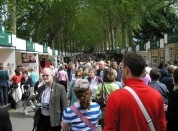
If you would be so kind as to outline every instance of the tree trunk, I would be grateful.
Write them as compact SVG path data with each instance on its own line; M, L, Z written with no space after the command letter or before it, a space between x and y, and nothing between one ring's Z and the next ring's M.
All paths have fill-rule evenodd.
M12 0L9 2L13 5L10 5L10 32L11 30L13 34L16 35L16 0Z
M128 44L129 42L129 47L131 47L133 43L132 34L132 30L131 25L129 25L128 30L128 42L129 40Z

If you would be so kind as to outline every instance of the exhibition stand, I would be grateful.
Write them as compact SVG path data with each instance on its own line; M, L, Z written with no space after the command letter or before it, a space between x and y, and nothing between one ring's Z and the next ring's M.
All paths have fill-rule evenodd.
M3 65L4 69L5 70L7 71L10 77L14 74L14 70L16 65L15 48L12 44L12 34L6 32L4 26L1 26L0 35L0 57L1 55L0 60L0 64Z
M29 42L28 40L24 40L19 38L14 38L13 41L13 45L16 46L16 61L17 65L21 65L24 66L27 71L29 68L33 68L34 71L37 75L39 78L39 68L38 64L39 54L36 50L35 52L35 44L30 38Z
M153 39L148 42L149 44L150 42L149 57L150 62L151 60L151 65L154 66L159 66L160 63L164 62L164 39Z
M177 65L178 64L177 60L178 62L178 30L174 29L173 28L173 32L169 33L164 35L164 39L165 45L164 47L165 51L165 62L170 61L172 65L173 64Z

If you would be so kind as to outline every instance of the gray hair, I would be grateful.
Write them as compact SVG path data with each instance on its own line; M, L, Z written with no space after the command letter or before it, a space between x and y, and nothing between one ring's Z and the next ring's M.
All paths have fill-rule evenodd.
M53 74L53 70L52 70L49 68L44 68L43 71L48 71L52 76Z
M64 66L61 65L59 68L61 69L59 70L64 70Z

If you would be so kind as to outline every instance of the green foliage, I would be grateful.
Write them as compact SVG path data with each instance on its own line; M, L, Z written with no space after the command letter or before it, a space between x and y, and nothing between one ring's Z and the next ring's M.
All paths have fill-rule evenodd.
M139 29L134 31L135 32L135 36L134 37L139 40L146 42L147 41L155 36L158 38L163 38L165 33L171 32L174 27L178 27L178 22L177 24L178 19L177 15L173 12L176 12L172 9L174 8L168 7L170 8L162 8L154 12L147 12L143 19L143 21L140 25L140 27Z
M8 7L6 20L5 23L10 30L12 30L12 22L15 22L11 19L12 14L16 14L17 30L17 36L24 39L29 39L30 35L34 41L43 44L44 40L48 42L49 46L54 47L63 51L71 52L91 49L95 49L95 51L99 49L103 50L110 49L117 49L117 47L122 47L129 46L133 43L132 38L135 33L135 38L146 40L156 34L157 37L161 37L163 32L167 31L176 25L175 20L176 20L175 16L171 14L173 10L169 7L178 0L171 1L157 0L146 0L148 1L139 0L135 1L131 0L38 0L34 1L24 0L18 0L16 4L16 13L12 9L14 5L11 0L6 0L6 2L0 0L0 2ZM166 9L167 12L161 12Z

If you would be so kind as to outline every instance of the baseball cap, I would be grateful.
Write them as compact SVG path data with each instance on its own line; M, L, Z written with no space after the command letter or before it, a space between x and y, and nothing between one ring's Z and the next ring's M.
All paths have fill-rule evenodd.
M86 79L76 79L74 87L74 91L85 91L89 89L89 81Z

